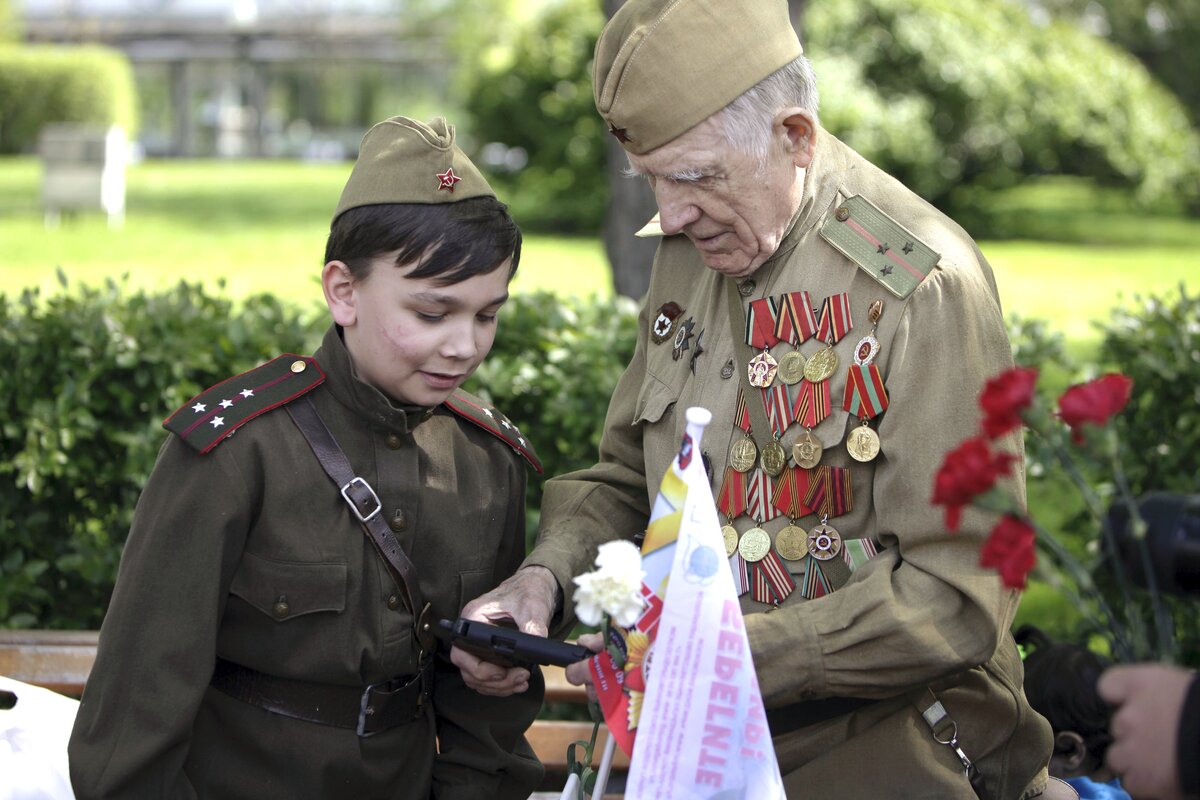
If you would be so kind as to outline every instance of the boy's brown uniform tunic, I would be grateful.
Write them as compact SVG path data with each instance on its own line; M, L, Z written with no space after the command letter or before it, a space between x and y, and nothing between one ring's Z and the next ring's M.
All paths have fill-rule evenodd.
M540 679L524 694L502 699L483 697L463 685L457 668L439 657L433 701L418 720L362 739L352 730L280 717L209 687L216 657L275 676L357 687L417 672L412 620L392 579L286 410L276 409L255 419L203 456L175 435L168 440L139 503L70 746L72 778L78 797L144 798L510 798L527 797L543 773L522 735L542 704ZM355 469L377 491L390 527L416 567L422 593L437 617L454 618L462 606L512 573L524 554L525 463L510 445L445 408L401 410L354 376L346 349L332 327L314 358L328 378L308 394Z
M977 395L986 379L1011 366L1011 356L992 271L970 238L956 224L830 135L820 130L798 217L776 254L752 275L753 287L740 301L807 290L815 307L831 295L847 292L855 326L836 346L840 366L832 379L832 413L812 431L825 448L820 464L849 468L854 510L828 521L847 539L873 537L883 548L837 591L810 601L794 591L777 610L742 597L759 682L768 712L796 702L831 697L865 698L882 701L775 738L776 749L790 795L837 798L967 798L974 796L952 751L936 743L905 691L932 685L958 725L961 747L984 771L991 798L1017 798L1028 785L1040 790L1050 747L1050 729L1023 698L1021 664L1009 630L1019 596L1004 589L995 573L978 567L979 548L993 520L968 510L958 534L947 533L941 509L930 505L934 474L945 453L980 430ZM599 465L547 482L539 543L526 562L553 570L571 607L574 575L588 571L598 543L643 530L662 477L680 443L686 408L697 404L714 412L705 436L716 495L728 463L729 446L743 434L735 425L735 407L745 361L736 356L727 310L725 278L704 265L685 236L664 238L657 253L635 354L614 393L605 426ZM858 265L827 240L848 197L863 198L939 256L928 275L902 299L869 273L890 263ZM847 365L854 363L855 346L871 328L867 310L876 299L885 304L876 334L881 346L877 357L891 405L870 423L878 432L883 452L871 463L858 463L846 453L846 434L861 423L841 409ZM672 337L656 344L650 330L659 310L671 302L682 308L675 323L694 322L688 349L675 359ZM785 562L798 583L803 583L806 560ZM762 525L773 538L790 520L782 516ZM782 441L786 451L804 429L792 424ZM812 339L799 348L808 357L821 348ZM742 533L753 524L745 514L733 523ZM797 523L808 530L820 521L809 515ZM907 241L886 242L900 252ZM692 368L695 343L703 347Z

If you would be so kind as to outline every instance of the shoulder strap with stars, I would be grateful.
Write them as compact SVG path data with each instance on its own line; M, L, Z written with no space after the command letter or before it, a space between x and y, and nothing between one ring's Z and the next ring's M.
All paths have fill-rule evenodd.
M162 426L201 453L207 453L245 423L306 393L324 381L326 376L312 357L285 354L246 372L217 384L193 398L164 421Z
M939 262L940 256L897 222L859 194L844 200L819 230L822 237L900 299L907 298Z
M443 402L444 406L458 416L471 422L499 438L518 452L537 473L543 473L543 467L528 439L519 431L517 427L492 405L460 389Z

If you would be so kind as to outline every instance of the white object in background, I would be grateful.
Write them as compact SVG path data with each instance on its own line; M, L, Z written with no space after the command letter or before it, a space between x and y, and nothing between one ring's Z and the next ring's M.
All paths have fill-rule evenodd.
M78 701L42 688L0 676L0 691L16 694L16 704L11 708L0 708L0 800L74 800L69 777L67 745L78 708Z

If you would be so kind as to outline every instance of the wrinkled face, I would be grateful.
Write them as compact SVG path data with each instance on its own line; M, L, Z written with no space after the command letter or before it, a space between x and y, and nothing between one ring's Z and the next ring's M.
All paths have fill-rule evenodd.
M366 279L359 282L336 273L345 266L333 261L325 269L326 294L335 320L344 328L344 339L360 378L400 403L428 407L440 404L473 373L491 349L497 329L497 314L508 298L509 260L491 272L446 287L429 278L413 279L406 277L415 266L394 267L394 259L385 254L377 259Z
M659 148L642 155L629 154L629 161L633 171L646 177L656 196L661 227L666 235L682 233L691 240L707 267L738 279L752 273L778 248L788 224L799 205L803 181L798 165L787 137L777 132L773 137L765 164L729 145L715 115Z

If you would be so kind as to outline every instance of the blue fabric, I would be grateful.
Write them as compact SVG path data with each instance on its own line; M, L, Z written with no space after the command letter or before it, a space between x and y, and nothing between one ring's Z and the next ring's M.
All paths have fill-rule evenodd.
M1120 786L1119 779L1114 779L1106 783L1099 783L1085 777L1063 779L1076 790L1082 800L1131 800L1131 796Z

